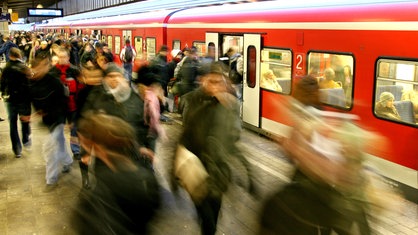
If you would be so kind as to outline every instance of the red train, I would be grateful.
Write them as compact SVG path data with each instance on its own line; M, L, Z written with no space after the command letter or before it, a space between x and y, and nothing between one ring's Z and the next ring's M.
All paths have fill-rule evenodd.
M372 1L351 1L345 4L326 3L326 1L294 1L272 1L145 12L136 14L92 19L65 21L65 17L60 21L36 26L38 31L85 34L99 34L101 39L106 41L114 54L119 54L125 38L130 38L138 53L138 59L152 58L163 43L173 49L196 46L202 55L206 52L208 43L215 43L217 59L221 56L232 46L236 46L241 50L244 60L243 107L242 119L246 127L259 131L267 135L287 136L291 122L280 104L291 95L295 81L308 73L319 78L323 77L326 68L332 68L335 73L335 79L341 83L341 88L320 90L326 95L322 100L327 110L354 114L360 116L359 125L374 131L388 140L381 146L372 146L367 155L368 163L409 195L418 196L417 178L418 160L417 102L418 98L418 26L418 1L400 1L396 2ZM394 95L395 103L401 118L397 119L380 116L375 111L375 105L383 91L389 91ZM282 88L281 92L272 91L266 87L260 87L261 78L269 69L273 72Z

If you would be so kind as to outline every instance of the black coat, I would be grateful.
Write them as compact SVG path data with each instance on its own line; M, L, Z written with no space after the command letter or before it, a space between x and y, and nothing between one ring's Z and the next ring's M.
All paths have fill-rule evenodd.
M3 96L9 96L5 101L18 104L26 103L30 102L29 89L29 81L27 76L29 75L29 68L22 62L18 60L10 60L6 65L1 75L1 84L0 89Z
M65 123L65 117L67 110L67 98L68 98L65 94L64 87L60 80L52 75L51 73L47 73L42 79L30 81L29 91L30 95L33 105L37 111L41 111L43 116L42 115L43 123L46 125L52 130L56 125Z

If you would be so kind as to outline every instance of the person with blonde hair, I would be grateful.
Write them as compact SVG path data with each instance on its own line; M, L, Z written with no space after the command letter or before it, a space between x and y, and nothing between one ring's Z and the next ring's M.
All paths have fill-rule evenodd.
M276 77L273 72L273 71L269 69L265 72L263 74L262 78L260 82L260 87L278 92L282 92L282 88L276 79Z

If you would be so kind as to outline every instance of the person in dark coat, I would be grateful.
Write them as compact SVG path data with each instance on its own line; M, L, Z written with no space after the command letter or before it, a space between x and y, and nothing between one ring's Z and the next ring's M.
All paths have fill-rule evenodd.
M6 104L8 115L10 131L10 136L12 144L12 148L14 153L17 158L21 157L22 145L28 148L31 144L30 133L31 135L30 122L31 106L29 92L29 82L28 78L30 75L30 70L23 62L21 52L18 48L11 48L9 54L10 60L6 65L1 75L1 92ZM18 130L18 116L20 120L22 131L22 141L20 140Z
M63 169L68 169L71 165L73 160L67 150L64 134L64 127L67 108L67 97L65 93L64 87L60 80L50 73L49 73L51 64L50 63L49 57L37 57L31 66L33 75L30 81L29 91L32 103L36 111L36 114L41 116L43 122L48 128L50 135L44 142L43 151L45 155L44 157L46 161L46 192L56 188L61 165Z
M150 128L145 124L144 113L144 102L140 97L129 85L124 78L123 70L120 67L113 63L109 63L106 70L102 85L102 86L95 86L89 94L85 103L82 109L82 115L87 112L100 112L119 117L128 122L134 128L136 136L136 140L139 146L141 154L142 154L152 160L154 154L151 145L153 144L148 141L147 136ZM148 165L150 162L146 162Z
M206 188L202 190L201 196L197 197L191 195L198 213L200 220L201 230L203 235L215 235L219 211L221 207L222 197L223 193L227 190L229 182L231 178L231 170L229 166L230 160L234 157L240 160L242 164L249 166L236 144L240 137L241 127L241 123L239 117L239 108L238 101L235 96L230 93L224 73L221 62L217 62L212 64L210 72L201 78L202 83L201 87L187 94L188 104L188 108L183 117L184 130L180 138L179 143L199 158L206 170L209 176L205 182ZM247 168L249 178L251 178L249 168Z
M97 182L92 189L82 191L77 205L72 216L73 229L79 234L85 235L92 234L136 234L140 235L147 234L147 227L160 203L159 185L152 171L144 167L138 161L140 156L135 139L135 131L129 123L115 116L99 113L82 116L78 123L78 132L81 144L90 156L88 163L94 165L94 174Z
M9 39L11 38L7 35L5 35L4 34L3 39L4 42L0 48L0 55L4 54L5 56L6 62L9 62L9 55L10 49L14 47L18 48L18 46Z

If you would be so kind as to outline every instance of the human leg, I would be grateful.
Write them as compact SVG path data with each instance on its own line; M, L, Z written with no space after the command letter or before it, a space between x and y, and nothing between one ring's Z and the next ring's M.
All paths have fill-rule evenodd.
M7 101L6 106L8 114L9 126L10 139L12 144L12 148L14 153L16 157L20 157L22 148L18 131L17 118L18 120L18 110L17 106Z
M216 233L218 216L221 206L221 198L209 195L199 204L195 204L200 219L200 223L202 235L213 235Z
M32 143L31 142L31 137L30 139L31 132L30 123L31 107L30 103L26 103L28 104L22 104L19 110L19 114L22 130L21 128L22 136L22 142L25 147L30 147Z
M43 145L43 152L44 158L46 162L46 181L47 185L53 185L57 183L58 179L59 171L58 150L58 142L57 138L59 130L58 129L60 128L56 127L52 130L50 130L49 136L48 136Z

